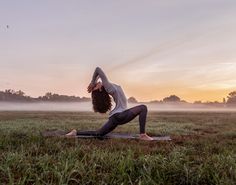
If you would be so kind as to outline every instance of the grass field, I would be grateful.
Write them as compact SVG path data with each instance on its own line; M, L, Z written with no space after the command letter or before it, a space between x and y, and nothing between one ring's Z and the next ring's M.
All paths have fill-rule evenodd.
M151 135L170 135L173 140L166 142L148 142L136 140L113 139L109 140L83 139L43 138L39 132L49 129L59 129L68 130L75 128L83 130L99 128L106 120L106 116L85 112L0 112L0 184L161 184L165 185L172 184L236 184L236 113L232 112L219 113L195 112L152 112L148 114L147 131ZM117 128L115 132L130 133L138 133L139 128L137 118L130 123Z

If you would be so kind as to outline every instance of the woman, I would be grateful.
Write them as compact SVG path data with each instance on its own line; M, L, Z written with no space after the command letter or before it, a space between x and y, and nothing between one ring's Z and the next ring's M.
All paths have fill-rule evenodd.
M92 80L87 89L89 93L92 93L92 98L93 108L95 112L104 113L110 110L112 105L111 102L111 97L108 95L111 95L116 105L114 109L110 111L108 120L99 130L95 131L76 131L75 129L68 133L67 136L86 135L90 135L99 137L105 135L113 130L118 126L129 122L139 115L140 134L139 138L142 140L154 140L145 133L145 128L147 113L147 109L146 105L139 105L129 109L127 109L127 100L123 91L121 87L115 84L110 83L104 72L97 66L93 75ZM97 82L98 78L100 78L102 82Z

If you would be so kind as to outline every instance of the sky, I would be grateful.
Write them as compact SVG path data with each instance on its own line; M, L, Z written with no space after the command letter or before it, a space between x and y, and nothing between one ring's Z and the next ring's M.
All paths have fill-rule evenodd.
M236 90L236 0L200 0L196 1L184 0L72 0L42 0L38 1L26 0L0 0L0 90L10 89L23 90L28 95L35 97L51 92L62 94L90 97L86 90L96 66L102 67L111 82L121 85L127 97L133 96L140 101L159 100L170 95L174 94L187 101L192 102L196 100L207 101L221 101L230 92Z

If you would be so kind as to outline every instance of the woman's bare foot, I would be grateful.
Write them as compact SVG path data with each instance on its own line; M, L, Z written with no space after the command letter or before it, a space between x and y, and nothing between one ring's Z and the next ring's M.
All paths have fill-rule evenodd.
M140 138L140 140L151 141L153 140L153 138L149 136L145 133L144 134L140 134L139 140Z
M77 134L77 132L74 128L73 130L65 135L65 136L72 137L76 136Z

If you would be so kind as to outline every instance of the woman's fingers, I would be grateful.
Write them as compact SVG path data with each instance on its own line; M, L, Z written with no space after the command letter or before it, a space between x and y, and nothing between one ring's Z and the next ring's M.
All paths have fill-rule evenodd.
M94 86L93 84L89 84L89 85L87 89L88 92L90 93L92 90Z
M91 87L88 87L87 90L89 94L91 91Z

